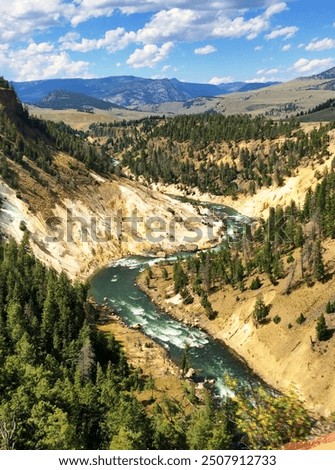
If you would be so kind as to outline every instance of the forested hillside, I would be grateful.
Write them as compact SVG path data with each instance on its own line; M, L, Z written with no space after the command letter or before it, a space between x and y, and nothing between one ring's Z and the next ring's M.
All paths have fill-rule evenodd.
M287 177L292 176L296 168L312 161L319 161L328 155L329 131L335 127L333 123L327 124L306 133L293 118L287 121L274 121L261 117L252 118L247 115L225 116L217 114L205 114L192 116L181 116L173 118L148 118L141 121L94 125L90 129L93 136L107 136L108 140L104 147L106 152L120 159L123 167L128 168L137 177L142 176L150 182L179 185L190 192L194 188L217 195L255 194L258 189L276 184L281 186Z
M181 293L184 299L190 301L192 291L200 296L210 318L215 316L208 302L207 294L217 286L224 290L224 285L230 285L244 293L245 289L259 290L262 285L258 277L253 277L250 285L250 276L266 274L271 282L275 285L279 279L287 278L286 294L289 294L303 282L312 285L316 282L325 282L333 275L332 271L328 272L323 257L322 243L327 239L335 239L335 174L333 170L324 176L314 190L310 189L306 195L304 205L299 209L293 200L289 206L284 208L280 207L270 209L269 218L265 220L260 219L252 225L245 225L243 234L236 234L218 251L202 253L188 259L186 263L175 263L174 268L174 287L176 293ZM293 275L299 263L300 276L296 281Z
M48 173L55 174L52 165L55 153L61 150L68 153L75 158L83 163L89 168L101 173L111 172L114 168L109 158L103 155L92 145L88 144L82 136L63 123L54 123L50 121L42 121L29 115L27 111L18 100L15 93L6 80L1 79L0 96L0 152L3 156L0 162L0 172L3 178L13 186L17 185L17 179L13 171L9 171L4 156L23 166L28 166L29 160Z
M311 422L295 398L275 397L261 390L252 392L264 406L264 436L247 425L247 419L252 418L253 408L245 389L239 396L237 384L231 383L236 389L238 400L233 402L214 403L209 396L203 401L199 401L190 385L185 387L185 395L177 400L167 398L146 409L136 398L136 393L151 384L137 371L131 370L121 349L111 336L104 336L94 328L98 313L87 299L87 285L71 284L64 274L58 275L45 267L31 255L27 234L19 246L12 241L0 245L0 269L1 277L0 300L0 449L11 449L211 449L233 448L246 445L258 448L278 446L287 441L304 437L310 428ZM282 421L282 428L275 433L271 422L275 416ZM281 409L285 405L292 424L286 422Z

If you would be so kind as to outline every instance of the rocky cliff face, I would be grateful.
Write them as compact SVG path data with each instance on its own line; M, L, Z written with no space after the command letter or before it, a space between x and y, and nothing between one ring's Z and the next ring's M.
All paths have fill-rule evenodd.
M208 247L217 240L221 227L219 222L209 221L206 215L200 215L191 204L185 204L124 178L104 178L87 170L81 163L64 154L58 154L54 163L57 173L57 178L44 173L41 169L29 163L29 167L23 168L9 160L9 165L19 176L19 190L12 189L5 182L0 180L0 191L2 195L2 204L0 210L0 230L20 241L25 230L29 230L31 242L35 255L44 262L58 271L63 270L72 278L79 277L84 280L96 269L115 259L131 255L155 254L159 256L182 250Z
M10 118L17 119L23 118L25 114L23 107L20 101L19 101L15 92L12 88L6 88L0 87L0 109L7 114Z

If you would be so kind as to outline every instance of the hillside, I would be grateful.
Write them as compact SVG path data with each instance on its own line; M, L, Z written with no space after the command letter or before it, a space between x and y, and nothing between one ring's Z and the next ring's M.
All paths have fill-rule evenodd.
M335 411L334 387L335 317L334 248L334 197L335 179L333 161L319 178L307 182L300 201L292 191L271 206L263 219L254 220L251 227L244 226L242 234L230 235L220 251L196 255L184 262L153 268L148 282L146 272L142 273L139 281L142 288L160 307L179 320L203 329L232 348L256 372L269 384L287 394L294 387L306 406L315 415L331 416Z
M151 117L140 121L104 124L95 124L90 127L90 135L94 138L104 138L104 150L118 160L124 171L130 173L136 178L145 178L148 183L165 191L179 190L179 194L191 197L200 197L201 193L217 197L230 197L230 206L236 206L243 197L252 195L255 202L260 194L268 193L270 198L274 186L280 187L281 193L287 181L292 181L305 166L317 165L330 156L329 145L332 135L333 123L310 127L301 124L296 118L285 121L270 120L263 117L252 118L245 115L224 116L219 114L205 114L192 116L179 116L172 118Z
M121 109L123 108L112 104L102 100L98 99L82 94L73 92L69 92L61 90L57 90L52 92L51 92L45 97L41 100L36 103L36 106L44 108L61 109L71 109L75 108L84 111L90 111L94 108L104 110L108 110L112 108Z
M200 98L191 99L183 103L163 103L159 105L143 106L140 108L144 111L152 112L169 115L184 114L194 114L206 112L212 112L223 113L227 115L239 113L247 113L253 116L260 114L275 118L284 118L287 116L295 116L301 112L305 112L323 102L334 97L334 76L333 68L321 74L309 77L299 78L288 82L267 87L254 91L247 91L243 93L234 93L220 97Z

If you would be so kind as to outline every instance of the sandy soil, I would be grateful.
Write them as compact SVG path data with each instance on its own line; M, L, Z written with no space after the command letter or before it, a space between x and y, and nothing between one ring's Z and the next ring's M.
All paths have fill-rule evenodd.
M107 334L113 334L115 338L121 345L127 357L129 363L133 368L142 370L141 376L145 378L152 377L155 382L155 386L154 390L145 390L138 394L138 398L144 403L151 402L153 398L159 400L164 398L165 395L179 400L183 397L185 380L181 380L178 366L169 359L165 349L153 341L140 331L129 327L124 324L121 319L106 309L101 311L100 317L98 323L98 329Z

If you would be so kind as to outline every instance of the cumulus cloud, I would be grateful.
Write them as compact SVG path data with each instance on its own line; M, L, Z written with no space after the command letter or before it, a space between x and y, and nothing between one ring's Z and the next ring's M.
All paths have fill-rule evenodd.
M132 67L153 67L167 57L174 44L179 41L194 41L244 37L250 40L256 38L263 32L270 30L273 17L284 11L287 7L286 2L271 0L209 0L204 4L203 0L51 0L44 2L40 0L11 0L10 2L2 1L0 5L0 39L10 45L11 40L30 41L26 48L12 51L11 45L6 58L0 48L2 63L6 63L16 76L32 79L36 76L40 78L50 78L54 76L87 76L89 64L84 61L72 60L69 54L73 52L86 53L96 50L106 50L111 53L125 49L132 44L133 50L126 63ZM119 13L129 14L143 12L150 13L150 17L142 28L134 31L128 31L122 26L103 32L100 37L82 37L76 32L72 31L63 36L52 46L47 43L36 44L32 39L36 34L60 26L74 27L92 18L107 17L113 15L117 9ZM214 46L208 45L194 50L195 54L205 55L217 51ZM26 51L26 68L21 55L21 51ZM29 51L35 48L35 59ZM19 60L14 57L17 52Z
M305 48L305 50L310 51L321 51L335 48L335 39L329 38L323 38L325 39L316 40L316 39L310 42Z
M147 67L152 68L158 63L167 58L170 51L173 47L173 42L167 42L160 47L154 44L146 44L142 49L138 48L131 54L127 61L127 64L132 67L135 68Z
M280 2L282 3L278 3L271 6L267 9L264 15L266 17L270 17L276 14L278 14L286 10L287 8L287 4L284 2Z
M279 69L275 68L272 68L268 70L262 69L259 70L255 73L258 75L273 75L279 73Z
M195 54L200 55L206 55L211 54L217 51L217 50L214 46L210 45L206 45L206 46L200 48L196 48L194 51Z
M269 78L264 76L260 77L259 77L251 79L245 80L246 83L265 83L269 81Z
M46 42L37 44L33 42L26 48L18 50L12 50L7 47L5 50L0 49L0 67L9 69L13 74L16 81L25 81L41 79L47 79L57 77L67 77L67 78L80 76L86 78L91 77L88 71L89 67L89 63L84 61L73 61L66 52L62 52L56 51L52 45Z
M60 0L48 0L46 3L39 0L11 0L10 2L2 1L0 4L0 38L5 41L9 41L26 36L28 36L37 31L45 30L51 27L59 25L64 16L71 15L75 10L74 4L70 4Z
M124 28L120 27L114 30L110 30L106 32L103 38L97 39L88 39L84 38L78 43L79 36L71 33L59 39L63 49L81 52L87 52L104 48L109 52L115 52L125 48L136 39L136 34L133 32L126 32Z
M287 44L282 47L282 51L285 51L283 52L290 50L292 46L291 44Z
M294 63L293 68L296 72L303 73L303 74L312 73L317 73L326 70L326 69L331 67L334 63L334 59L332 58L320 59L315 59L309 60L305 58L300 58L299 60Z
M103 16L111 16L117 9L126 14L146 12L158 12L162 10L171 10L175 8L204 12L226 12L228 15L246 9L252 9L267 8L266 12L267 18L286 10L286 2L278 2L268 8L269 0L236 0L232 1L222 0L207 0L204 8L204 0L148 0L144 1L128 0L73 0L76 7L75 11L71 19L73 25L77 25L91 18L95 18Z
M233 77L229 76L224 76L226 77L214 77L207 83L214 85L219 85L225 83L229 83L234 81Z
M265 38L269 40L276 39L280 37L281 37L286 40L291 38L296 34L299 29L298 27L294 26L286 26L288 27L284 27L273 30L273 31L265 36Z
M195 39L194 29L202 26L203 29L206 25L203 21L202 23L203 15L199 12L187 9L174 8L170 10L163 10L154 15L150 21L141 29L137 33L137 39L143 43L151 43L168 38L171 39Z

